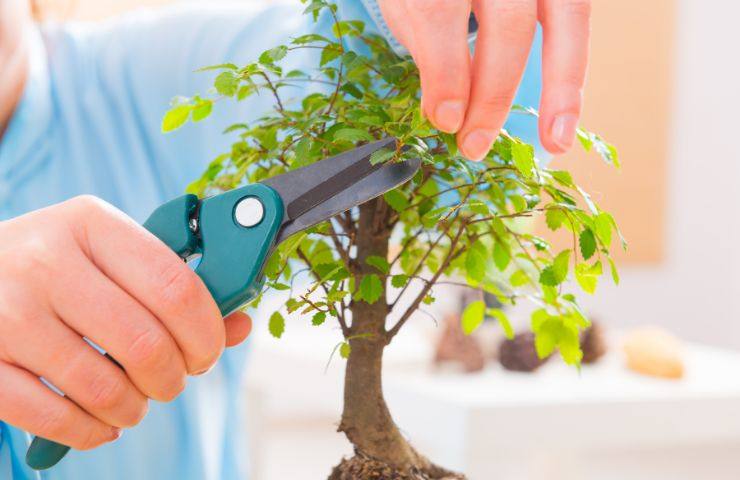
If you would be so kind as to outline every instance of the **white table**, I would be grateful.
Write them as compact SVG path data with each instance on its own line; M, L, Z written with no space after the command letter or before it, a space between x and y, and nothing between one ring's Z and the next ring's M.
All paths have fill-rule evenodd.
M689 346L686 353L687 375L680 381L660 380L637 375L623 368L621 354L614 352L597 365L584 367L580 373L558 361L552 361L534 374L508 373L495 364L476 375L446 374L418 368L398 369L386 376L386 395L399 425L419 449L446 466L467 472L471 479L521 480L528 479L651 480L740 479L740 354L705 347Z

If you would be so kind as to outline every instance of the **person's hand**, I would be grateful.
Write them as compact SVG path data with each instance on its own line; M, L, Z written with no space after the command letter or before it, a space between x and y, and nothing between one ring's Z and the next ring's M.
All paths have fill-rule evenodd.
M381 11L393 34L408 49L418 66L421 76L423 114L440 130L457 134L458 145L466 157L477 161L485 156L504 124L525 68L538 20L543 26L543 83L539 124L540 138L544 147L553 154L563 153L572 146L577 122L581 111L581 96L588 56L590 0L380 0ZM468 24L471 7L479 24L474 57L471 62L467 40Z
M80 197L0 224L0 420L37 435L84 451L116 439L123 428L137 424L146 414L148 399L171 401L184 389L187 375L201 374L213 366L225 347L239 343L250 333L251 321L245 314L233 314L225 320L201 279L172 251L142 227L111 206L91 197ZM89 345L83 337L95 343L121 364L121 369ZM38 377L42 377L68 396L62 397L43 384Z

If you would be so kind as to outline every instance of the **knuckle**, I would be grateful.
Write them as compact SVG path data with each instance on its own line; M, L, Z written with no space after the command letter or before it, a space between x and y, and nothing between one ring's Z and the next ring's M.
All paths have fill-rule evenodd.
M476 101L477 107L482 113L482 117L492 121L502 115L505 117L508 113L513 100L514 92L500 92L498 93L490 93Z
M93 409L108 411L115 409L123 404L126 397L126 385L118 379L105 374L98 373L90 377L88 386L89 396L89 403Z
M192 311L194 303L203 297L203 287L196 275L183 264L173 262L164 267L159 277L161 282L160 293L160 300L166 313L176 316L185 312Z
M133 339L128 348L128 362L137 368L146 369L154 369L162 367L168 363L172 356L171 347L170 343L165 335L155 330L149 329L137 334Z
M560 0L560 6L567 15L577 17L581 19L588 20L591 15L591 0Z
M466 9L466 2L462 2L459 0L407 0L407 5L410 13L418 13L425 17L441 17L455 11L461 10L461 7Z
M493 9L492 16L498 26L499 34L503 36L505 40L519 40L531 37L535 32L537 20L537 13L530 0L509 0L505 2L497 2Z
M63 438L70 431L73 415L72 411L73 407L65 401L62 405L56 406L51 406L38 413L38 421L39 429L38 433L42 436L50 438Z
M61 204L66 209L72 214L78 216L86 216L92 213L100 211L104 209L106 204L104 201L92 195L86 194L77 196Z

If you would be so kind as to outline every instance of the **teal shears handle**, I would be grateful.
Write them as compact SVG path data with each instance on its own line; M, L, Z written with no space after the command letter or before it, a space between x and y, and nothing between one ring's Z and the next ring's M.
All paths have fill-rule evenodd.
M283 222L284 214L283 201L275 190L263 184L252 184L199 201L195 195L184 195L166 203L155 210L143 225L185 260L196 255L202 256L195 270L205 284L225 317L257 296L263 284L263 268ZM71 448L40 437L35 437L27 452L26 463L35 470L47 469L58 463Z

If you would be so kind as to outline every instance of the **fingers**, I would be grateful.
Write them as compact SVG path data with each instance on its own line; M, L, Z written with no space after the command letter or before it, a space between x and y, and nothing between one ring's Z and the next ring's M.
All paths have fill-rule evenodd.
M65 323L80 335L88 338L108 352L123 368L135 386L146 396L159 401L172 401L185 387L187 371L182 353L166 328L143 306L104 275L93 265L87 262L81 253L69 252L68 261L75 263L75 268L64 269L58 278L53 279L54 287L50 292L51 306ZM75 289L62 289L62 284L75 285Z
M117 439L122 431L118 428L109 426L85 412L71 401L53 392L31 373L19 368L0 361L0 376L3 382L0 392L0 418L21 429L79 450L87 450Z
M248 337L251 332L252 326L252 321L249 315L239 311L233 313L224 319L226 334L226 346L231 347L235 346L243 342Z
M408 0L404 3L397 0L386 0L381 6L392 30L400 32L404 43L412 55L420 71L423 109L425 116L440 130L448 132L456 132L462 124L468 100L470 84L470 54L467 42L468 22L470 11L470 0ZM407 15L402 18L402 13Z
M32 318L27 319L25 331L19 333L3 326L2 333L5 338L16 338L18 341L8 342L5 347L5 359L15 365L21 365L30 372L46 379L63 392L78 405L104 423L118 427L130 427L139 423L147 412L147 400L130 381L125 373L101 355L81 338L52 315L43 313L35 313Z
M539 127L541 140L545 148L552 153L556 154L566 152L573 144L577 122L581 112L582 94L588 58L588 50L590 30L590 0L539 0L540 20L543 26L543 88L540 109Z
M479 30L472 70L472 86L470 102L463 127L458 134L458 144L466 157L472 160L480 160L487 154L505 122L524 71L536 28L537 16L537 0L475 0L473 8L479 23Z
M151 312L165 327L174 339L183 355L189 373L195 374L208 370L220 356L225 346L225 333L223 320L218 308L203 282L184 262L165 245L146 230L112 207L91 197L80 197L64 205L67 214L76 226L74 233L87 256L103 273ZM160 346L161 337L145 336L140 339L142 349Z

